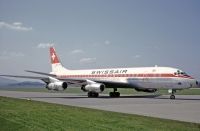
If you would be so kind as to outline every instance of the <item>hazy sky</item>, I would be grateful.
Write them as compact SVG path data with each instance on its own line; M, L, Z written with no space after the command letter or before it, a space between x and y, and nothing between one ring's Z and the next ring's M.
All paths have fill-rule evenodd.
M54 44L63 64L70 69L104 68L109 67L125 67L152 66L156 65L161 66L167 66L179 68L196 78L200 79L200 1L198 0L31 0L0 0L0 74L7 74L30 75L24 72L25 69L29 69L47 72L51 71L48 46Z

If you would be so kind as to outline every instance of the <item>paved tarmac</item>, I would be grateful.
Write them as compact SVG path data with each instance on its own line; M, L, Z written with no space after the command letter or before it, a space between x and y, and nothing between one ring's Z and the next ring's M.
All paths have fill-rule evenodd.
M170 101L169 96L165 95L163 96L149 95L140 96L142 95L127 96L123 95L119 98L111 98L105 95L101 94L99 98L88 98L86 94L59 93L52 93L30 92L8 91L4 91L0 90L0 96L4 96L23 99L29 99L39 101L41 101L66 105L70 105L74 106L91 108L110 111L141 115L169 119L184 121L189 122L200 123L200 95L176 95L176 100L171 100Z

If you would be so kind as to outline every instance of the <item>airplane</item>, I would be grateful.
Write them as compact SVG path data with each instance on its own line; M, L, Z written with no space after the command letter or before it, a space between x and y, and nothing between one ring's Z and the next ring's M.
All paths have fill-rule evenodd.
M6 75L0 75L0 76L9 77L26 78L33 79L37 79L41 80L46 83L46 88L49 90L62 91L66 89L70 86L72 87L79 86L83 92L87 92L88 97L98 97L99 93L103 92L107 88L113 88L113 92L110 92L109 95L111 97L120 97L120 92L117 91L118 88L131 88L137 91L142 92L148 92L152 93L157 91L159 89L168 89L168 93L170 94L170 99L175 99L175 94L177 90L192 88L196 88L200 87L200 83L192 77L182 71L182 70L170 67L157 67L159 66L151 67L125 68L116 68L100 69L78 70L71 70L64 68L56 52L54 47L50 47L50 54L52 70L50 73L46 73L42 72L27 70L25 71L28 72L38 74L43 76L28 76Z

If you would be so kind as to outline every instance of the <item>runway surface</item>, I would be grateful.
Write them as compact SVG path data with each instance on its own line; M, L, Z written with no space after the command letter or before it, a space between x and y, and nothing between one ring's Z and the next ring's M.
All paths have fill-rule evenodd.
M38 101L41 101L66 105L70 105L74 106L91 108L110 111L120 112L124 113L135 114L154 117L170 119L183 121L190 122L200 123L200 95L176 95L176 100L171 100L170 101L169 96L157 96L153 95L137 96L123 96L119 98L111 98L105 95L101 95L101 93L99 98L88 98L86 94L82 94L56 93L52 93L30 92L8 91L0 91L0 96L4 96L16 98L26 99L30 99Z

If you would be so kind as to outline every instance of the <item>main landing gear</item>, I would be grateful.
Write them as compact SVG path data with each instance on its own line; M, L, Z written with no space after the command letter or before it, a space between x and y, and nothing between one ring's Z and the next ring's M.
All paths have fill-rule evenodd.
M112 97L120 97L120 93L118 91L117 93L117 88L114 88L114 91L109 93L109 96Z
M175 95L174 95L176 91L177 90L171 89L170 90L169 88L168 93L172 94L170 95L170 99L175 99Z
M94 98L97 98L99 95L99 93L93 92L88 92L88 97L92 98L90 97Z

